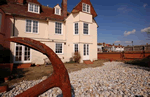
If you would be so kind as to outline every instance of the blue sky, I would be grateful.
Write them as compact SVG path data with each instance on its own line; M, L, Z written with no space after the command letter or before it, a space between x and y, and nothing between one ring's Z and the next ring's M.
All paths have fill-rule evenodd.
M131 42L132 40L134 45L139 45L143 44L150 43L150 40L146 40L148 39L148 37L145 31L147 31L149 28L147 27L150 27L150 0L90 0L94 8L98 15L95 19L99 27L97 31L98 33L98 42L102 42L109 43L113 44L114 42L117 46L119 44L126 46L127 45L131 45ZM49 7L53 7L57 4L61 4L62 0L37 0L43 5L49 5ZM68 0L68 11L71 12L74 7L81 1L79 0Z

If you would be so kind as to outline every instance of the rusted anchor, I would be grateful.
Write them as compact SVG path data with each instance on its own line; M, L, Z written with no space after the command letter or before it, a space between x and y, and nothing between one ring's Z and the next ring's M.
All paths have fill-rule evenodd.
M38 51L46 55L50 60L52 64L53 68L53 70L54 70L52 75L45 80L36 85L20 94L15 97L35 97L41 94L54 87L58 87L62 90L63 96L64 97L71 97L71 86L69 76L67 70L64 65L62 61L60 59L54 52L53 50L44 44L38 41L28 38L17 37L15 38L10 38L6 40L17 43L22 44Z

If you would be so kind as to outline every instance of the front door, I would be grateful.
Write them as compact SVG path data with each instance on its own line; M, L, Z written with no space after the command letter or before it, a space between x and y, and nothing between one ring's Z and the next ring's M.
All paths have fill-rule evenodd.
M17 63L24 63L32 61L31 60L31 52L30 48L16 43L15 47L15 51L14 62Z
M83 47L83 60L89 60L89 44L84 44Z

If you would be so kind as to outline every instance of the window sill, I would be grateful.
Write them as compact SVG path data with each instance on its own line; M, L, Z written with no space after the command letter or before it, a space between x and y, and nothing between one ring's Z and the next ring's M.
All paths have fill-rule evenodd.
M58 55L64 55L64 53L55 53Z
M82 34L85 36L90 36L90 34Z
M31 34L39 34L39 33L27 32L24 33Z
M80 34L74 34L72 35L78 36Z
M41 14L39 12L27 11L32 13Z
M64 34L56 34L55 32L55 35L61 35L62 36Z

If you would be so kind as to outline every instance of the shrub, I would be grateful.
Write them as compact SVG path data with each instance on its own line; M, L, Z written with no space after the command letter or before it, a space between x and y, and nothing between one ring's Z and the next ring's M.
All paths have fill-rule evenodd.
M81 58L81 56L79 52L75 52L73 56L73 61L74 59L75 63L79 63Z

